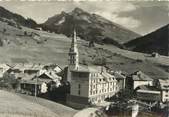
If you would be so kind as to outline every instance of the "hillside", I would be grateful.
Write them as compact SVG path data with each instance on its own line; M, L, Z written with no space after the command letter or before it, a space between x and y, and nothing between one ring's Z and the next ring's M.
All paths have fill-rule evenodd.
M127 48L131 48L129 49L137 52L149 53L156 52L162 55L169 56L169 24L168 24L163 27L147 35L141 37L134 40L132 40L125 44Z
M0 39L3 40L3 46L0 47L0 63L39 63L43 64L48 63L55 63L64 68L68 63L68 53L71 41L71 39L61 34L57 34L34 30L24 27L21 29L16 28L11 26L5 25L6 29L6 32L0 31ZM167 78L169 74L166 69L169 65L169 59L166 57L160 57L157 59L153 58L141 53L132 52L120 49L114 46L110 45L103 45L95 44L95 47L91 48L88 47L88 42L79 38L78 39L78 45L80 57L80 64L102 64L114 70L120 70L125 72L128 74L133 72L137 70L141 70L153 78ZM3 30L4 23L0 21L0 29ZM35 35L40 35L34 37L31 33ZM27 33L26 35L23 33Z
M77 111L73 109L60 104L49 101L44 99L38 98L34 99L36 98L29 96L19 95L12 93L6 91L0 90L0 116L3 117L72 117Z
M122 44L139 36L141 36L125 28L106 19L100 16L95 14L91 14L79 8L75 8L74 10L68 13L64 12L61 13L50 18L44 23L43 22L42 26L44 30L49 30L50 32L54 32L64 34L69 37L72 33L72 31L74 28L75 27L78 33L78 36L85 40L92 41L99 43L103 43L112 44L118 47L123 47Z
M26 19L22 16L18 14L12 12L0 6L0 21L6 22L10 24L12 23L16 23L18 25L27 26L25 27L35 28L37 25L37 23L33 20L29 18Z

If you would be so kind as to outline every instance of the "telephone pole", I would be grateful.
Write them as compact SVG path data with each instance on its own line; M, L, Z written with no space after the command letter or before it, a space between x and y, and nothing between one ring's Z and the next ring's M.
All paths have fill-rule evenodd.
M38 80L37 76L34 77L36 77L35 90L35 99L37 96L37 90Z

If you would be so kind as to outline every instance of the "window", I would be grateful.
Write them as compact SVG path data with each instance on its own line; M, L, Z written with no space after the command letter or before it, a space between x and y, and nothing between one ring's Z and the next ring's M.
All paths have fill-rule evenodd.
M80 83L78 86L79 90L81 87Z
M80 90L78 90L78 94L80 95Z
M81 85L79 83L78 88L78 93L80 96L80 91Z

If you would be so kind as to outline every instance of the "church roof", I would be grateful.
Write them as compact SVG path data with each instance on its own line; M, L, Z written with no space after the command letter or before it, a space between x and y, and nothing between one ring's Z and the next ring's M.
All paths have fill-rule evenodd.
M78 66L78 68L71 71L78 72L101 72L102 68L101 66L93 66L81 65L82 66Z
M92 73L96 73L97 75L93 77L89 77L92 78L102 78L100 79L104 78L105 80L105 82L112 80L114 80L112 79L116 77L115 76L110 74L106 71L104 67L100 66L79 66L78 69L71 70L74 72L83 72Z

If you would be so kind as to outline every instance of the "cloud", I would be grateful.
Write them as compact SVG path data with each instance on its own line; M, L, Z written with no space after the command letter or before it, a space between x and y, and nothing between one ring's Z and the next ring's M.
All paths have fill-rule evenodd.
M95 4L91 3L87 3L85 6L84 3L79 4L76 6L79 6L90 12L100 15L108 19L125 27L132 29L140 26L141 24L142 23L138 20L130 16L120 17L118 14L122 12L128 12L135 11L137 9L137 5L133 4L130 2L98 2Z
M130 29L136 28L140 26L141 24L142 23L138 20L134 19L135 18L128 16L130 17L119 17L117 13L105 12L95 12L95 13L104 17L111 21L119 24Z
M76 5L81 7L87 10L92 12L97 11L116 12L116 13L119 12L127 11L131 11L136 9L135 5L131 4L133 3L126 2L122 2L118 1L120 2L83 2L75 4Z
M135 19L132 17L131 16L119 17L118 14L122 12L129 12L133 11L137 9L137 5L135 5L129 2L123 2L125 1L121 2L119 1L117 2L78 2L74 4L77 7L83 8L85 10L89 12L97 14L102 16L110 20L123 26L131 29L134 28L139 27L141 23L139 20Z
M138 3L133 3L137 5L137 9L133 11L127 12L122 12L117 15L120 17L126 17L130 16L135 19L140 21L141 23L139 27L136 27L131 30L134 30L144 35L145 34L149 33L169 23L169 15L168 17L169 13L169 3L163 2L154 2L156 3L148 2L140 2L142 3L136 2Z
M85 1L67 2L1 2L0 5L3 6L11 11L15 12L24 16L25 17L29 17L35 20L39 23L41 23L45 22L48 18L60 13L62 11L69 12L75 8L76 7L82 8L83 9L88 12L97 14L102 16L118 24L119 24L139 33L145 34L165 24L169 21L168 18L169 12L169 3L167 2L144 2L138 1L140 2L131 1L133 2L123 1L108 1L110 2L103 1L87 0L91 2L87 2Z
M116 17L111 20L115 22L116 22L122 25L123 26L124 26L130 29L138 28L141 24L141 21L138 20L133 18L134 17L120 17L116 16Z

